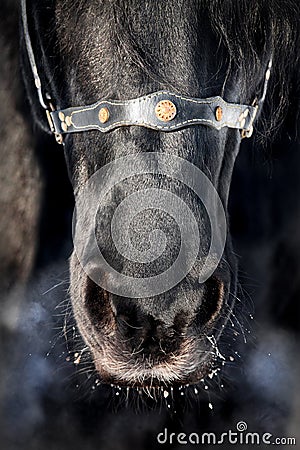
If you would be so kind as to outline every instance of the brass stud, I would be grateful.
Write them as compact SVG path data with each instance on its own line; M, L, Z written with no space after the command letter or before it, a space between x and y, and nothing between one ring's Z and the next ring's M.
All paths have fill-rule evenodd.
M103 107L99 110L99 114L98 115L100 123L104 124L105 123L108 121L109 117L109 111L107 107Z
M169 100L163 100L156 104L155 111L156 116L160 121L167 122L173 120L176 115L177 112L175 104Z
M68 127L70 127L72 125L72 121L70 116L66 116L65 121Z
M216 117L216 119L217 121L221 121L223 117L223 111L221 107L219 105L216 109L215 113Z
M64 132L67 132L68 128L67 124L64 122L62 122L61 125L61 127Z
M63 112L61 110L58 115L59 115L59 119L63 122L65 120L65 116Z

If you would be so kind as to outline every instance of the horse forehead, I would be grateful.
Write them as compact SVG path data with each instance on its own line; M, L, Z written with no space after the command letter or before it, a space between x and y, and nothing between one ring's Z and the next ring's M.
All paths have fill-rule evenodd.
M201 39L203 49L210 37L208 33L209 24L204 15L205 10L199 11L199 2L192 0L180 3L173 0L161 4L155 1L150 1L145 3L134 0L121 6L116 1L108 2L96 2L92 1L83 8L74 4L68 8L68 1L59 0L56 4L56 15L57 31L61 46L66 50L77 53L83 51L87 59L97 51L100 55L106 50L114 50L113 58L129 56L134 52L136 57L141 50L150 53L159 51L160 58L165 59L169 57L175 58L177 64L182 65L181 56L189 53L194 43L199 48L199 36L205 35L205 40Z
M94 1L82 10L74 6L68 10L63 1L58 1L56 6L58 47L63 58L62 65L66 64L77 85L81 84L91 90L99 88L103 95L117 95L118 85L122 91L122 96L126 95L124 87L129 89L128 96L138 96L152 89L153 83L171 91L178 90L193 96L199 96L199 89L207 87L218 72L219 63L213 56L217 50L218 42L210 24L204 15L204 10L199 11L199 2L190 0L179 5L173 0L162 4L152 1L144 3L136 1L126 2L126 6L117 7L117 1L99 3L93 7Z

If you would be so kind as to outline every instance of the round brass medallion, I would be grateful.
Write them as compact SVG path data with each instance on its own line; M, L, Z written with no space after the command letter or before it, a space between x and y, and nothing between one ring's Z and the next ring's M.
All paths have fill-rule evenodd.
M99 119L100 123L104 124L105 123L108 121L109 117L109 111L107 107L102 107L99 111Z
M174 103L169 100L162 100L156 105L155 110L156 117L160 120L164 122L168 122L172 120L176 115L176 107Z

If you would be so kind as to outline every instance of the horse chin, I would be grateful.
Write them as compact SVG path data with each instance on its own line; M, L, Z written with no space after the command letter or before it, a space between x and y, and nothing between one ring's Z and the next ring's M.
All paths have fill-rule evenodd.
M110 294L92 282L81 269L77 259L74 254L71 261L71 296L75 318L80 332L91 353L96 371L102 383L125 387L157 388L165 386L182 386L196 384L212 373L216 372L221 364L223 357L218 348L218 343L226 324L228 318L224 312L226 308L228 287L220 282L220 300L214 313L203 327L195 317L185 329L181 336L174 336L169 329L169 339L160 351L152 352L142 344L134 349L124 332L112 304Z

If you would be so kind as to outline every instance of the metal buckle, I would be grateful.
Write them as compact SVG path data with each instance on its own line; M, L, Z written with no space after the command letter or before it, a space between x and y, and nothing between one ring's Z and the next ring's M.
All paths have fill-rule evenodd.
M63 143L63 135L59 133L55 132L55 128L54 125L49 109L46 109L46 114L49 126L51 131L54 135L57 143L60 145L64 144ZM55 109L52 103L49 100L49 106L51 111L55 111Z
M242 139L247 138L248 138L252 137L254 130L254 128L252 124L249 129L250 130L242 130L241 135Z
M252 103L251 106L255 107L255 111L252 118L251 119L250 125L248 130L242 130L241 134L241 138L243 139L247 138L251 138L253 134L254 130L253 124L255 120L259 107L259 103L257 97L256 97Z

